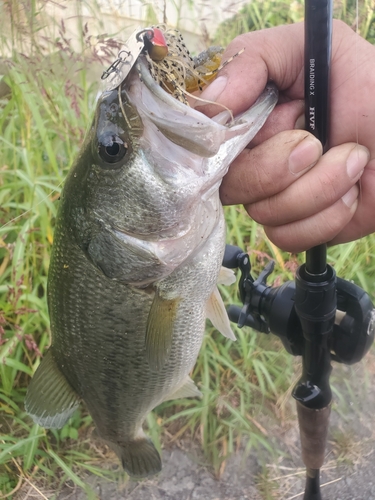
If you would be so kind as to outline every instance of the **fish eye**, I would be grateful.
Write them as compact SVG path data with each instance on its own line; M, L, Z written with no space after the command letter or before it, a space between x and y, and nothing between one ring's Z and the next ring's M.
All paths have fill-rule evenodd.
M123 159L128 150L128 145L119 137L115 135L108 135L110 136L103 137L99 139L98 148L98 153L101 159L107 163L113 164L118 162Z

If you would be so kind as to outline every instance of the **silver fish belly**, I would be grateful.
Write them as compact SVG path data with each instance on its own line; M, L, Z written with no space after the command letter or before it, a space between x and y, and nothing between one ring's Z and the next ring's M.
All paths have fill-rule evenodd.
M48 282L48 303L51 322L52 344L31 381L25 401L26 410L38 424L48 428L62 428L82 400L86 404L100 435L118 455L125 470L134 477L145 477L161 470L161 459L153 444L143 432L142 425L148 413L163 401L174 398L199 396L199 391L189 376L198 356L207 316L228 336L232 335L217 288L225 242L225 226L218 188L230 164L262 126L277 101L277 91L269 86L253 107L228 125L215 122L164 92L151 78L142 55L136 66L119 88L103 93L98 102L94 121L63 188L56 225Z

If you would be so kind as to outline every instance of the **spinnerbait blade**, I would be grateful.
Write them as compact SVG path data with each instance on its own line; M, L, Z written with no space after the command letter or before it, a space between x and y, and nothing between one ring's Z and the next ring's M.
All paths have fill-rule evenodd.
M144 48L145 44L143 37L138 36L140 32L144 31L143 29L137 28L131 35L120 50L117 58L102 74L101 79L105 81L105 91L111 91L120 86L121 84L127 77L139 56Z

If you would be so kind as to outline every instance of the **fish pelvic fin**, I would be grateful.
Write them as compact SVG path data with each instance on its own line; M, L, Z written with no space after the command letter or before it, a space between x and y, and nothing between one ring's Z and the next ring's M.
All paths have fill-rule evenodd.
M162 463L159 453L150 439L144 436L128 442L122 447L118 445L112 446L119 457L125 471L131 476L137 478L142 478L154 475L161 471L162 467Z
M225 337L235 341L236 338L231 328L229 319L227 313L226 309L219 291L217 287L216 287L206 304L206 315L216 329L225 336Z
M29 385L24 403L26 412L30 415L34 422L46 428L62 428L72 415L79 405L80 399L76 392L72 388L57 366L50 349L44 357Z
M176 389L172 392L167 395L163 402L166 401L183 398L189 398L193 397L202 399L202 393L197 387L192 379L187 375L182 384Z
M156 288L154 299L148 317L146 330L145 345L147 360L152 371L161 371L168 359L170 354L172 344L174 325L178 306L180 302L180 298L168 299L162 297Z

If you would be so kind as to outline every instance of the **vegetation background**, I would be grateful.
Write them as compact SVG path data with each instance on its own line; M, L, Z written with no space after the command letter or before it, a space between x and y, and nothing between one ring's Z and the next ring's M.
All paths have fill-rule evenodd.
M93 1L6 0L0 4L1 17L6 27L0 35L1 66L0 97L0 498L15 498L24 483L30 484L45 499L44 491L58 490L68 479L83 488L90 499L96 496L82 478L87 471L113 480L124 474L116 468L108 450L91 439L92 421L83 406L64 428L58 431L41 429L24 413L23 402L27 385L51 339L46 301L46 280L58 197L67 172L81 144L92 115L101 72L116 52L115 32L100 35L100 22L95 36L81 13L84 6L94 19L101 19L100 6ZM219 478L224 469L226 458L242 445L247 450L263 447L272 452L272 444L260 422L265 414L285 421L289 416L288 390L296 376L298 365L286 354L278 340L249 330L236 330L237 343L226 340L209 326L193 376L203 392L202 401L182 400L162 404L148 418L149 434L160 447L187 440L199 443L210 466ZM201 45L226 44L240 33L303 20L303 0L256 0L240 8L237 14L220 24L214 34L202 29ZM245 248L250 254L255 276L269 259L276 259L276 268L270 280L277 284L293 278L293 272L304 257L282 253L268 241L260 227L248 217L240 206L226 208L228 228L227 241ZM329 250L328 258L339 275L355 282L375 298L375 235ZM375 43L375 0L361 0L357 9L354 0L335 1L335 15L359 31L362 36ZM67 34L63 10L73 2L77 13L74 19L79 35L74 44ZM153 2L144 4L144 24L163 21ZM182 0L167 0L176 12L177 25L180 21ZM237 302L236 290L222 289L226 302ZM48 9L51 4L60 8L61 18L51 15ZM183 4L192 9L193 1Z

